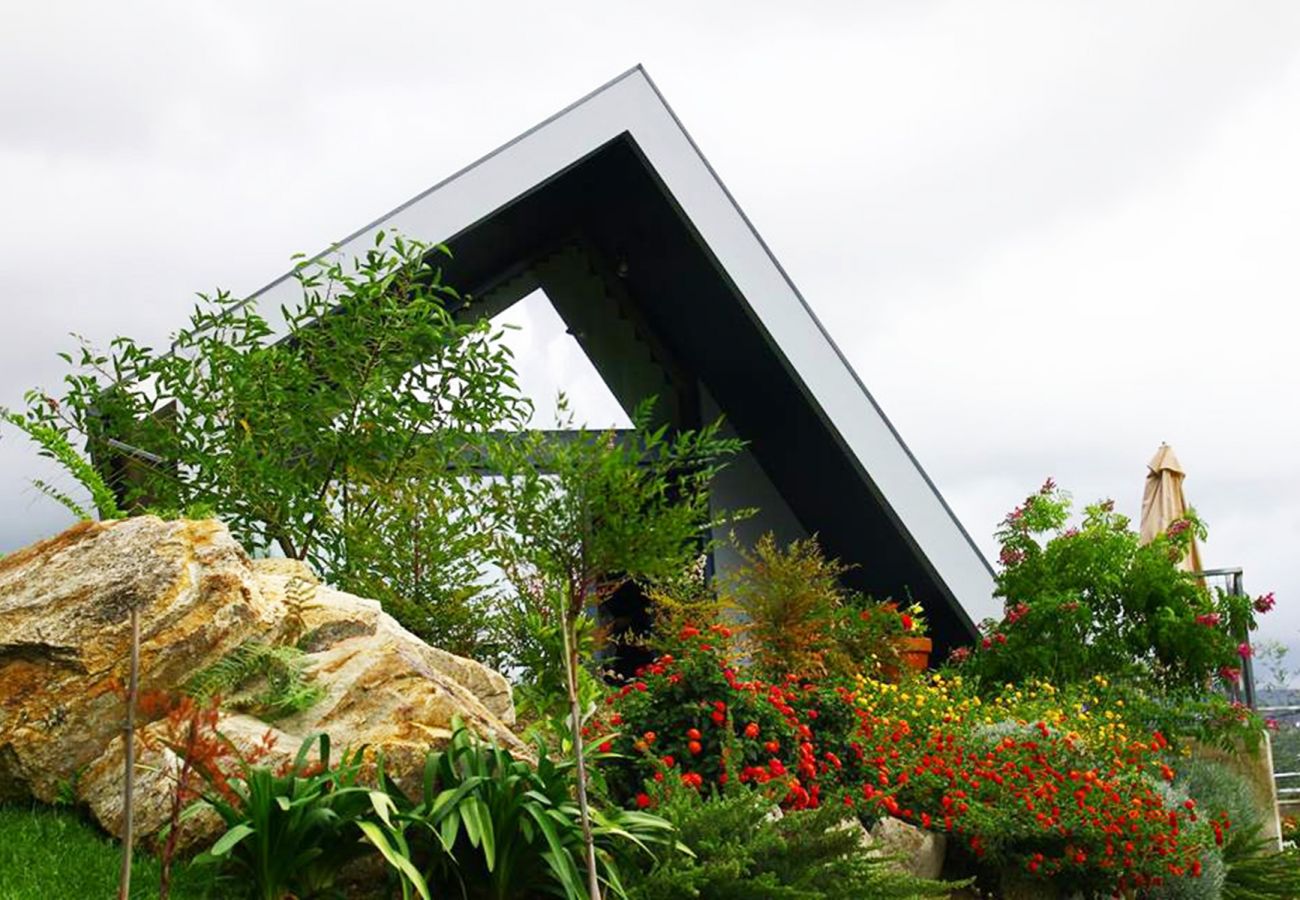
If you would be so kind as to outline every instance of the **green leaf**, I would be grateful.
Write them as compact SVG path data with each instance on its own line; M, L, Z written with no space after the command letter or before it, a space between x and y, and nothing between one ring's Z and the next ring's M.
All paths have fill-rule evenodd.
M230 829L218 839L208 851L213 857L223 857L229 854L234 847L246 838L255 833L255 829L248 824L239 824Z

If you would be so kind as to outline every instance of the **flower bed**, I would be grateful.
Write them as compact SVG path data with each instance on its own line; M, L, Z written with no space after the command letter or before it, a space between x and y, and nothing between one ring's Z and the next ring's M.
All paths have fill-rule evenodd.
M677 644L609 698L601 722L618 733L601 747L623 755L604 764L612 791L639 807L653 804L648 784L670 778L704 793L735 778L766 792L789 810L836 803L867 819L888 815L947 834L975 866L1014 867L1032 877L1113 890L1157 884L1170 877L1199 877L1204 853L1231 824L1215 810L1203 810L1171 789L1177 758L1164 734L1138 731L1117 706L1104 699L1104 678L1087 691L1064 696L1046 683L1010 688L985 701L959 676L936 675L895 684L860 677L853 687L793 678L774 683L742 677L726 646L727 628L684 629Z

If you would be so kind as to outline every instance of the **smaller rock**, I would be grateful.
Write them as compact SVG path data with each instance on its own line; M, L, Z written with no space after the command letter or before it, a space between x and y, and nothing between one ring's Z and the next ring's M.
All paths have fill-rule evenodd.
M896 857L894 864L900 871L920 878L937 879L941 875L946 849L946 838L943 834L927 831L892 817L884 817L869 830L874 855Z

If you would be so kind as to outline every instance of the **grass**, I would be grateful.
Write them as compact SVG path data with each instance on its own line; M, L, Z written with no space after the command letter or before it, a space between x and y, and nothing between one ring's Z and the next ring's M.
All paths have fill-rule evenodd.
M0 898L7 900L45 900L52 897L111 898L116 897L121 856L119 843L105 835L81 815L71 810L28 806L0 806ZM172 897L178 900L196 900L213 896L209 891L213 872L190 869L182 862L174 866ZM155 858L137 850L132 873L132 898L157 898L161 866Z

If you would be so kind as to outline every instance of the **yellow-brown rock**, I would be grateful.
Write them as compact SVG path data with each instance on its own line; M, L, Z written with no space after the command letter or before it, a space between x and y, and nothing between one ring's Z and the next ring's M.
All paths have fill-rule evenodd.
M522 756L530 753L510 730L515 718L507 680L482 665L426 645L381 610L378 603L323 586L301 562L250 559L219 521L170 521L143 517L82 525L0 560L0 798L56 799L62 787L72 786L106 829L116 832L121 819L122 700L115 686L126 681L129 652L129 609L139 606L141 627L141 690L176 690L195 673L217 662L248 640L299 643L324 698L305 711L274 723L278 751L290 758L302 740L320 730L329 734L335 750L364 745L381 754L397 778L417 772L427 751L445 743L453 716ZM172 759L141 747L136 809L138 827L145 835L163 823ZM223 716L221 728L238 740L263 734L271 726L247 715Z

